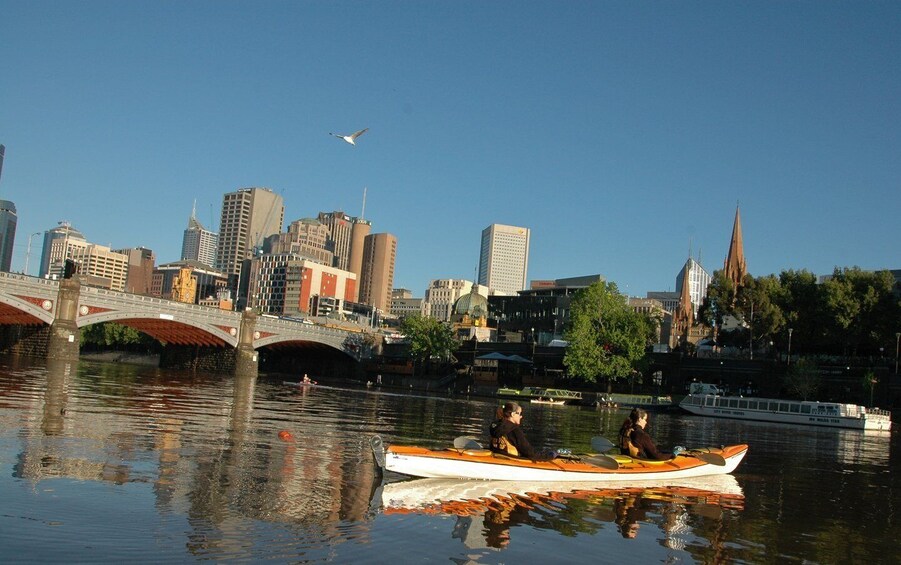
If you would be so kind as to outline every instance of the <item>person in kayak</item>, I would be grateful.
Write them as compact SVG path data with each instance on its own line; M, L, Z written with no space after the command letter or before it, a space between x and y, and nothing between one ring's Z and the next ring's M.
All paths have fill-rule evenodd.
M518 403L510 401L497 409L497 420L491 424L490 429L491 440L490 445L491 451L517 457L527 458L533 460L549 460L556 457L557 453L553 451L547 451L537 452L531 445L525 436L520 425L522 418L522 408Z
M648 420L648 414L644 409L637 407L631 411L629 418L624 421L619 434L621 451L623 455L646 459L669 460L685 449L678 446L670 453L660 451L652 439L645 431Z

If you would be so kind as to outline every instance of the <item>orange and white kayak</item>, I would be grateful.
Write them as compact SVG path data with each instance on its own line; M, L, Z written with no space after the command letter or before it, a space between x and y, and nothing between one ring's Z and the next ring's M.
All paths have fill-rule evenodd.
M680 479L732 473L749 450L746 444L690 450L666 461L646 460L617 455L572 456L545 461L536 461L494 453L486 449L467 449L451 448L435 450L421 447L392 445L385 449L377 436L370 442L378 465L385 470L415 477L516 481L611 482Z

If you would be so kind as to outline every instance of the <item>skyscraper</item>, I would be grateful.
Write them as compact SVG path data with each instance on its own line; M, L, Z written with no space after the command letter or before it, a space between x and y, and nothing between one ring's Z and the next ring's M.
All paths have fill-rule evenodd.
M707 294L707 289L711 280L711 275L696 260L689 258L676 277L675 288L682 289L683 285L683 280L687 275L688 279L688 286L693 313L696 317L699 308Z
M11 268L12 257L17 224L17 217L16 208L13 202L5 200L0 200L0 271L9 272Z
M235 192L225 194L223 200L215 268L229 277L229 288L235 291L239 306L245 297L247 285L246 277L242 277L245 261L249 261L260 249L265 238L281 232L284 218L284 206L282 197L269 189L253 187L240 189Z
M526 228L493 223L482 232L478 283L500 293L513 294L518 291L526 288L530 234L530 230Z
M61 221L57 227L45 232L38 277L61 276L63 272L65 259L71 257L70 242L75 241L87 244L85 236L79 231L71 226L69 222Z
M394 235L387 233L379 233L366 236L364 240L364 247L362 259L362 269L363 273L359 291L359 301L372 306L384 312L388 312L390 308L397 247L397 240Z
M197 261L207 266L212 267L216 262L216 253L218 241L218 234L206 229L196 218L196 208L195 206L189 219L188 226L184 232L181 256L181 260L190 260Z

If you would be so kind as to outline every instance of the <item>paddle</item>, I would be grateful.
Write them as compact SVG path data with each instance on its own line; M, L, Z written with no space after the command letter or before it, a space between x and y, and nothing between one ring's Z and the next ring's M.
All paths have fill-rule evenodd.
M726 466L726 461L723 456L716 454L699 452L690 450L686 452L680 453L680 455L694 457L706 463L719 466Z
M726 461L721 455L691 450L679 454L681 455L694 457L709 464L720 466L726 466ZM606 438L599 436L593 436L591 440L592 449L601 452L608 451L616 446Z
M612 442L605 438L601 436L595 436L591 438L590 443L593 450L600 452L605 452L616 447Z
M453 446L458 449L482 449L483 447L479 441L475 438L471 436L461 436L454 439Z

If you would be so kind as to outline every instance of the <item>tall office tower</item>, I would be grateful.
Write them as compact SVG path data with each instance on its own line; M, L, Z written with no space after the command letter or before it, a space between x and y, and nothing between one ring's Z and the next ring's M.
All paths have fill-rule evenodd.
M693 313L696 317L699 308L707 294L707 289L711 280L711 275L696 260L689 258L683 268L678 274L676 278L675 288L683 289L683 279L687 274L689 282L688 286Z
M391 296L396 258L397 240L394 235L388 233L370 234L365 237L362 264L363 277L360 283L359 296L359 301L372 306L384 312L388 312L391 304Z
M514 294L526 288L530 233L528 228L497 224L492 224L482 232L478 283L489 288L498 293Z
M181 260L191 260L199 262L210 267L216 264L216 250L218 242L218 234L206 229L196 218L196 208L195 206L189 219L187 228L184 232L181 256Z
M269 189L253 187L240 189L235 192L224 194L215 267L229 277L229 288L234 291L239 307L246 298L247 278L242 275L245 265L260 249L266 237L281 232L284 218L284 206L282 197Z
M153 251L142 247L115 250L112 252L122 254L128 257L127 275L125 285L125 292L143 295L151 295L152 280L155 266L155 255Z
M5 200L0 200L0 271L9 272L11 267L12 257L17 224L17 215L15 206L13 202Z
M43 278L50 276L61 276L63 272L65 258L71 258L69 251L69 241L86 242L86 238L83 234L71 226L69 222L61 221L57 227L45 232L40 266L38 276Z
M3 164L5 153L5 146L1 144L0 145L0 178L2 178L2 174Z
M351 243L348 270L356 274L358 282L362 277L363 251L365 247L365 238L369 236L371 231L371 223L361 218L354 218L351 230ZM358 296L353 299L358 300Z
M318 216L319 221L328 226L330 233L328 244L328 249L334 253L334 266L340 269L355 272L351 267L355 259L362 264L362 249L363 241L369 234L371 230L371 223L360 218L350 216L341 211L320 212Z
M264 246L267 253L274 254L291 254L329 266L333 265L333 253L327 249L329 234L329 228L318 220L310 218L305 218L292 222L289 226L287 232L274 235L267 238Z

